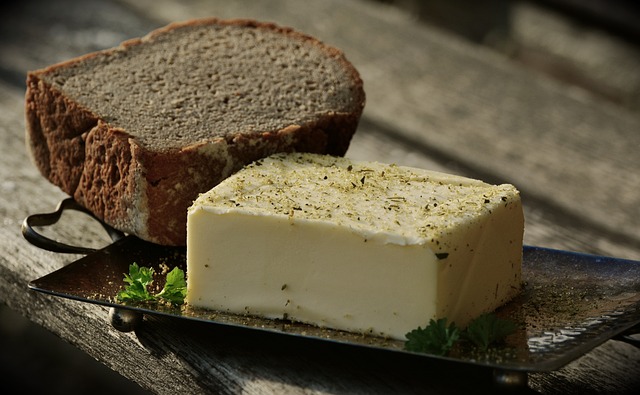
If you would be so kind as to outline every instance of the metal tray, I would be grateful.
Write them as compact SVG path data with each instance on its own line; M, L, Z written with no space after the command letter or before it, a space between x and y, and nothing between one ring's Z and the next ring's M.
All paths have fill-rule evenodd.
M456 347L446 356L417 354L421 356L490 367L507 372L535 372L556 370L612 338L638 346L639 341L630 334L637 333L640 322L640 262L529 246L525 246L523 252L523 292L515 299L496 311L497 316L510 319L517 323L520 329L508 337L502 345L483 351L470 347ZM185 248L157 246L132 236L124 236L105 226L115 241L101 250L83 250L87 255L54 272L28 283L30 289L59 297L107 306L129 313L162 315L182 319L202 321L216 325L234 326L314 339L376 349L387 352L415 354L404 350L404 342L371 336L355 334L281 320L272 320L192 308L188 306L174 307L158 304L125 304L115 301L115 295L124 285L123 278L131 263L152 267L158 272L162 272L162 266L186 268ZM39 247L53 250L51 242L33 230L33 226L45 226L56 221L64 209L82 209L69 202L62 202L55 213L30 216L23 224L23 233L28 240ZM59 252L79 252L71 247L52 242ZM163 281L160 277L155 279L160 287Z

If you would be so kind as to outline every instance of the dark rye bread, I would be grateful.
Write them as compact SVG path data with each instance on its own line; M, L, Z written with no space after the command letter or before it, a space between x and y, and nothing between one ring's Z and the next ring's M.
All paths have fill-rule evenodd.
M186 209L199 194L208 190L249 162L277 152L313 152L341 156L345 154L363 111L365 96L359 74L340 51L304 34L271 24L247 20L222 20L210 18L172 24L141 38L124 42L119 47L87 55L27 74L26 102L27 142L33 161L45 177L103 220L118 229L155 243L167 245L186 245Z

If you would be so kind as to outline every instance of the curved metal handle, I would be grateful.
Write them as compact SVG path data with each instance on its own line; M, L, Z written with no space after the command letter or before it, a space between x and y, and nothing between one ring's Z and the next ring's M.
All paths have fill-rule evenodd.
M71 198L68 198L61 201L54 212L41 214L36 214L26 217L22 224L22 233L25 239L37 247L54 252L65 253L88 254L95 251L95 249L70 245L53 240L38 233L33 227L36 226L48 226L56 224L65 210L73 210L83 212L99 222L109 235L113 242L124 237L124 233L117 230L99 220L89 211L80 205Z

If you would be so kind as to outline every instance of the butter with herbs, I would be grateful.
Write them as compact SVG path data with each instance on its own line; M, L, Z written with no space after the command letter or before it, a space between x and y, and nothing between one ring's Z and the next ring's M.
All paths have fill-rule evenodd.
M254 162L199 197L188 210L187 231L187 303L193 306L234 313L287 319L340 330L404 339L407 332L427 325L430 319L446 318L462 327L482 313L492 311L520 292L524 218L519 192L513 185L491 185L477 180L420 169L313 154L292 153L276 155Z

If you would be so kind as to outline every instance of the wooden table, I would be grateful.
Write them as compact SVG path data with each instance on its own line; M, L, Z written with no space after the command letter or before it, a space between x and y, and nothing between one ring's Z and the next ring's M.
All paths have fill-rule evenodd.
M168 0L70 1L34 1L4 6L0 18L0 227L0 301L144 388L159 393L441 393L473 393L492 390L491 372L487 369L423 359L383 356L376 353L299 339L289 339L148 315L138 332L120 333L109 325L106 308L28 291L27 283L69 263L80 256L51 253L28 244L20 234L20 222L29 214L51 211L65 195L42 178L29 161L24 144L24 79L27 71L94 50L109 47L172 21L207 15L259 18L298 28L344 50L362 74L367 94L367 108L347 156L446 171L495 182L511 182L521 189L527 218L525 240L527 244L640 260L640 116L632 111L522 68L500 56L416 21L408 14L379 2L338 0L306 2L280 0L268 2L191 0L177 3ZM640 349L612 339L558 371L531 374L525 393L630 393L640 388ZM70 215L55 230L56 235L77 244L99 247L109 242L99 227L81 216Z

